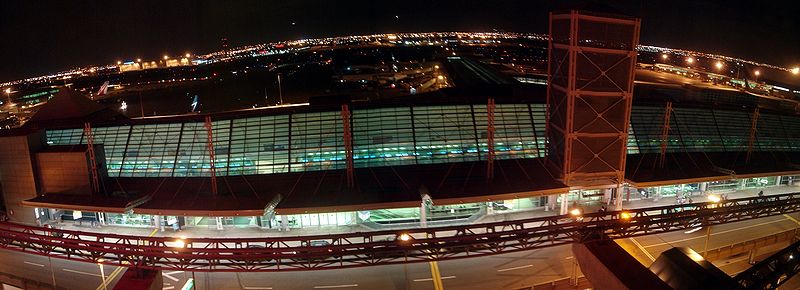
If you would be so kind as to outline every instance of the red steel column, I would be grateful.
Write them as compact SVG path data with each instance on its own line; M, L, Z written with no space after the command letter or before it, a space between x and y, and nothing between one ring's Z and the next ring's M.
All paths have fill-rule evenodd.
M205 125L207 132L207 147L209 155L210 161L211 184L211 188L212 192L215 196L218 192L217 187L216 175L215 162L215 151L213 141L213 128L210 116L205 116Z

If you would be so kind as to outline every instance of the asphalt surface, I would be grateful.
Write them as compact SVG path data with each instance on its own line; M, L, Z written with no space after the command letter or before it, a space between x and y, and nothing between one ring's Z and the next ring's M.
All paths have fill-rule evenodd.
M194 273L199 289L433 289L431 269L428 263L407 264L321 271L265 273ZM569 278L573 273L573 261L570 245L483 257L438 262L444 289L517 289ZM747 221L714 226L709 244L711 249L766 236L779 232L796 228L798 224L783 215ZM619 240L618 242L644 264L649 265L662 252L673 246L689 246L699 252L703 250L706 231L702 229L689 233L681 231ZM72 289L102 289L98 264L52 259L57 286ZM47 257L2 250L0 254L0 272L48 283L52 281L49 263ZM713 262L724 271L733 275L749 267L746 255ZM164 276L164 289L179 289L194 274L181 271L165 271ZM115 271L116 267L104 266L105 276L112 276L111 286L121 275L121 271ZM774 248L759 252L759 258L767 257ZM795 219L800 218L799 214L792 214Z

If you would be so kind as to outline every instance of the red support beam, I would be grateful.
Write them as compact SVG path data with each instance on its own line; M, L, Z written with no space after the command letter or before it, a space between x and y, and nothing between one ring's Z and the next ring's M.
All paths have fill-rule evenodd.
M205 126L207 133L207 147L209 155L210 163L211 187L212 194L216 196L218 192L218 189L216 175L215 156L215 152L213 138L213 124L212 126L211 116L205 116Z
M489 98L487 105L487 145L488 149L487 162L487 181L494 179L494 170L495 148L495 143L494 139L495 135L495 102L494 98Z
M746 163L749 163L755 142L757 131L758 120L760 115L760 112L758 107L756 107L752 116L752 121L751 126L748 143L748 148L746 156Z
M663 168L665 161L669 135L670 127L670 121L671 115L673 110L671 101L667 101L664 116L664 121L662 127L661 140L661 144L659 160L659 168Z
M343 103L341 111L341 115L343 126L343 135L345 151L346 168L346 172L347 184L348 188L354 188L354 175L353 152L352 138L351 131L350 122L351 118L351 114L349 109L349 105Z
M90 123L87 121L84 125L84 135L86 136L88 149L87 150L89 155L90 161L90 170L92 187L95 193L100 193L100 184L99 175L97 167L96 155L94 149L94 138Z
M0 223L0 248L20 252L97 264L102 257L104 264L147 269L235 272L251 272L298 271L347 268L465 258L492 255L590 241L601 236L617 239L690 229L699 219L708 226L792 213L800 211L800 192L786 194L730 199L716 203L706 202L584 214L579 222L569 215L548 216L497 222L437 227L347 233L311 236L287 236L240 238L189 238L133 236L104 233L83 232L7 223ZM325 241L327 246L309 246L311 241Z

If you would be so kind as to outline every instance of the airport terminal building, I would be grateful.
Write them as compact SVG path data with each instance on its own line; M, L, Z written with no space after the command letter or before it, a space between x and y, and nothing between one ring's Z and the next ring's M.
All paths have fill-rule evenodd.
M0 179L5 210L11 220L32 225L87 220L107 225L149 227L179 225L183 227L258 227L269 229L334 226L379 228L472 222L487 215L544 208L563 211L568 204L606 204L612 199L673 198L758 187L791 185L800 174L800 120L791 101L770 99L739 91L642 84L636 87L627 138L625 179L620 189L612 182L594 186L568 186L547 168L546 100L544 86L502 87L476 91L493 91L492 95L456 88L404 98L368 102L330 101L202 115L197 114L129 119L68 89L62 90L23 127L1 132Z

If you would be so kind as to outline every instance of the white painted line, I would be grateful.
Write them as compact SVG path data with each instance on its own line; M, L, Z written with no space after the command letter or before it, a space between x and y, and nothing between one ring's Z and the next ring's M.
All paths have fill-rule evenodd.
M339 288L358 287L358 284L346 284L344 285L340 285L322 286L314 286L314 289L324 289Z
M166 273L162 273L162 276L167 278L175 282L177 282L180 280Z
M246 286L242 288L246 290L269 290L274 289L271 287L262 287L250 286Z
M788 221L788 219L781 219L779 220L771 221L743 227L727 230L715 232L713 230L711 236L742 230L761 226L769 224L783 222ZM706 237L705 236L700 236L671 241L670 243L659 243L643 246L646 248L660 246L677 243L684 242L696 239L702 239Z
M43 267L46 265L31 262L25 261L23 261L23 263L36 266Z
M415 279L412 281L417 282L431 281L434 279L432 278L422 278L420 279ZM440 280L452 279L456 278L456 276L444 276L440 278L442 279Z
M527 268L532 267L534 266L532 264L528 264L528 265L519 266L515 267L500 269L496 271L499 272L503 272L515 270Z
M185 271L175 271L171 272L167 272L166 274L168 275L172 275L180 273L182 273Z
M655 259L640 243L633 238L628 238L644 253L651 261L655 261Z
M571 256L569 256L564 259L568 260L572 259L575 257Z
M166 286L168 287L163 287L162 290L170 290L175 288L175 286Z
M63 271L80 274L93 276L100 277L100 275L99 274L84 272L75 270L67 269L62 269Z

